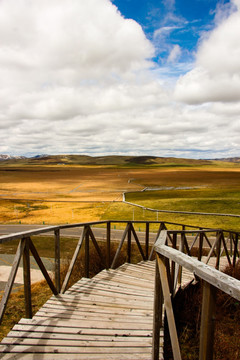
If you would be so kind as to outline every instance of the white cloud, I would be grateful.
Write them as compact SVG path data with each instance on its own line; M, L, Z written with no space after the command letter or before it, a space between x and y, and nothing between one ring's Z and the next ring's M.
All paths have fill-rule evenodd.
M230 59L239 47L232 34L240 31L234 17L237 13L231 14L228 31L229 41L227 45L229 54L222 53L225 58L214 65L217 59L215 51L219 54L222 46L221 41L226 42L225 33L222 29L226 19L212 32L208 39L203 41L197 56L196 68L178 81L176 95L181 99L193 104L189 106L178 102L173 97L173 89L168 75L163 73L165 69L152 68L151 58L154 53L153 45L146 38L140 25L132 20L124 19L110 0L17 0L0 0L0 153L23 154L52 153L125 154L152 154L162 156L208 157L226 154L232 155L238 152L240 106L238 102L239 86L238 62ZM169 62L177 59L181 51L180 46L175 46L169 54ZM164 29L154 35L159 39L162 31L168 34L172 29ZM215 56L215 61L208 57L209 52ZM229 140L218 141L224 137ZM229 101L234 101L231 107Z
M174 45L168 57L167 62L174 62L180 57L181 53L181 49L179 45L177 44L175 45Z
M200 44L196 56L196 63L194 69L180 78L177 84L175 93L176 99L190 103L198 103L219 101L226 102L231 102L240 101L240 44L239 40L240 32L240 6L239 1L236 1L236 11L231 13L227 18L221 15L221 22L217 12L217 27L205 37Z
M153 34L153 37L154 39L161 38L159 39L163 38L173 31L179 28L180 27L174 26L164 26L162 27L161 27L155 30Z

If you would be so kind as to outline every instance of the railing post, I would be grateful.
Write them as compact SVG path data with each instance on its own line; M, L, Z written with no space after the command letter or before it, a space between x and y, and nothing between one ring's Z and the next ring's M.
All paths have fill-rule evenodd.
M153 331L152 352L152 360L159 360L159 355L160 337L160 333L162 325L163 311L163 296L162 289L160 281L160 278L158 264L156 261L155 270L155 279L154 300L154 305L153 326Z
M232 247L233 243L232 238L232 234L233 233L229 232L229 236L230 248L230 255L232 258L233 252L233 245Z
M199 243L198 256L198 260L201 261L202 255L203 244L203 240L204 234L201 232L200 231L199 238Z
M88 278L89 278L89 233L87 230L85 237L85 277Z
M178 263L176 266L176 267L174 283L174 291L175 291L177 287L177 283L180 287L181 286L182 278L182 265L181 267ZM181 235L179 251L184 253L184 243L185 235L182 231L181 234Z
M25 312L26 318L32 318L32 311L31 292L31 284L30 269L30 265L29 246L29 238L24 238L25 244L23 252L23 271L24 285L25 305Z
M157 254L156 255L156 260L158 264L160 275L161 284L164 298L164 303L165 309L167 316L168 325L170 337L172 347L173 355L174 360L181 360L181 356L178 338L176 327L173 310L170 292L169 284L165 262L164 257Z
M175 272L176 268L175 270L175 262L173 261L171 261L171 280L172 290L174 293L175 289L174 290L175 282L175 274L176 276ZM176 249L177 239L177 233L175 233L173 235L172 242L172 246L175 250Z
M149 224L150 223L146 222L146 226L145 239L145 251L146 259L148 259L149 253Z
M130 224L132 223L128 223L129 225L128 232L127 245L127 249L128 263L131 263L131 228Z
M111 264L110 261L111 263L110 254L111 238L111 223L109 220L107 223L107 232L106 239L107 245L106 243L107 248L106 261L106 269L109 269Z
M214 331L215 321L215 314L216 294L216 290L214 286L203 280L203 292L202 309L201 318L200 339L199 360L212 360L213 358Z
M217 249L216 250L217 255L216 259L216 263L215 268L218 269L219 269L220 262L221 246L221 241L222 233L220 232L218 232L217 236L218 240L216 246Z
M54 231L55 237L55 286L58 293L60 293L60 288L61 290L60 283L60 230L58 229Z
M238 249L238 235L236 232L236 235L234 244L234 248L233 263L233 264L234 269L236 264L236 260Z

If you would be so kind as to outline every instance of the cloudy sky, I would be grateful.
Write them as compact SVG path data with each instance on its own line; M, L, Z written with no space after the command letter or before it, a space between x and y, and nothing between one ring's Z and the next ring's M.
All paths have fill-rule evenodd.
M222 1L204 0L4 0L0 0L0 154L23 155L52 154L75 154L104 155L119 154L169 156L192 158L212 158L240 156L240 0Z

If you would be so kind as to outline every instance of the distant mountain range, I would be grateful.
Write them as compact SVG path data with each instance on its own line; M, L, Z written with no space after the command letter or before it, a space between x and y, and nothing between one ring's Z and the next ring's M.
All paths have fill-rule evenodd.
M228 162L240 163L240 157L229 157L231 158L225 158L215 159L213 160Z
M101 165L138 166L144 165L153 166L183 166L206 165L210 165L212 161L220 161L225 162L240 163L240 157L202 160L177 158L171 157L142 156L118 156L118 155L94 157L86 155L46 155L48 154L37 155L33 157L2 155L0 153L0 162L4 162L4 164L41 165Z
M15 159L25 159L25 157L23 156L13 156L5 154L0 154L0 161Z

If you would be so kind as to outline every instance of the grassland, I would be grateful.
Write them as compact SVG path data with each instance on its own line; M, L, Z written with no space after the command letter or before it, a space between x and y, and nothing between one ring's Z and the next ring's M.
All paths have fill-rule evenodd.
M99 158L90 161L86 156L79 164L79 157L49 157L42 159L0 162L0 223L5 224L17 223L30 224L59 224L113 219L126 220L157 220L209 227L235 230L239 231L240 225L240 218L160 213L153 212L129 205L122 202L123 192L127 192L126 200L147 207L160 210L179 210L183 211L225 213L240 214L240 164L236 163L174 159L117 157ZM7 333L14 323L22 316L23 302L23 292L12 295L3 326L3 330L0 337ZM52 238L38 236L33 239L41 257L53 257L54 249L54 242ZM43 283L36 285L35 293L33 301L35 310L44 303L51 293ZM70 239L61 237L61 250L67 258L71 256L76 245L77 239ZM14 253L17 243L12 242L0 248L3 253ZM142 191L148 186L154 191ZM152 226L151 230L157 229Z
M83 157L85 164L79 164L79 158L75 156L69 157L59 156L33 160L5 161L0 163L0 223L49 224L55 224L81 222L112 219L157 220L184 223L206 227L220 227L239 230L239 219L222 217L185 215L179 214L158 214L122 203L122 194L127 191L126 200L147 207L160 210L175 210L184 211L240 214L240 163L157 158L153 157L109 157L95 158ZM147 187L154 189L154 191L141 191Z

